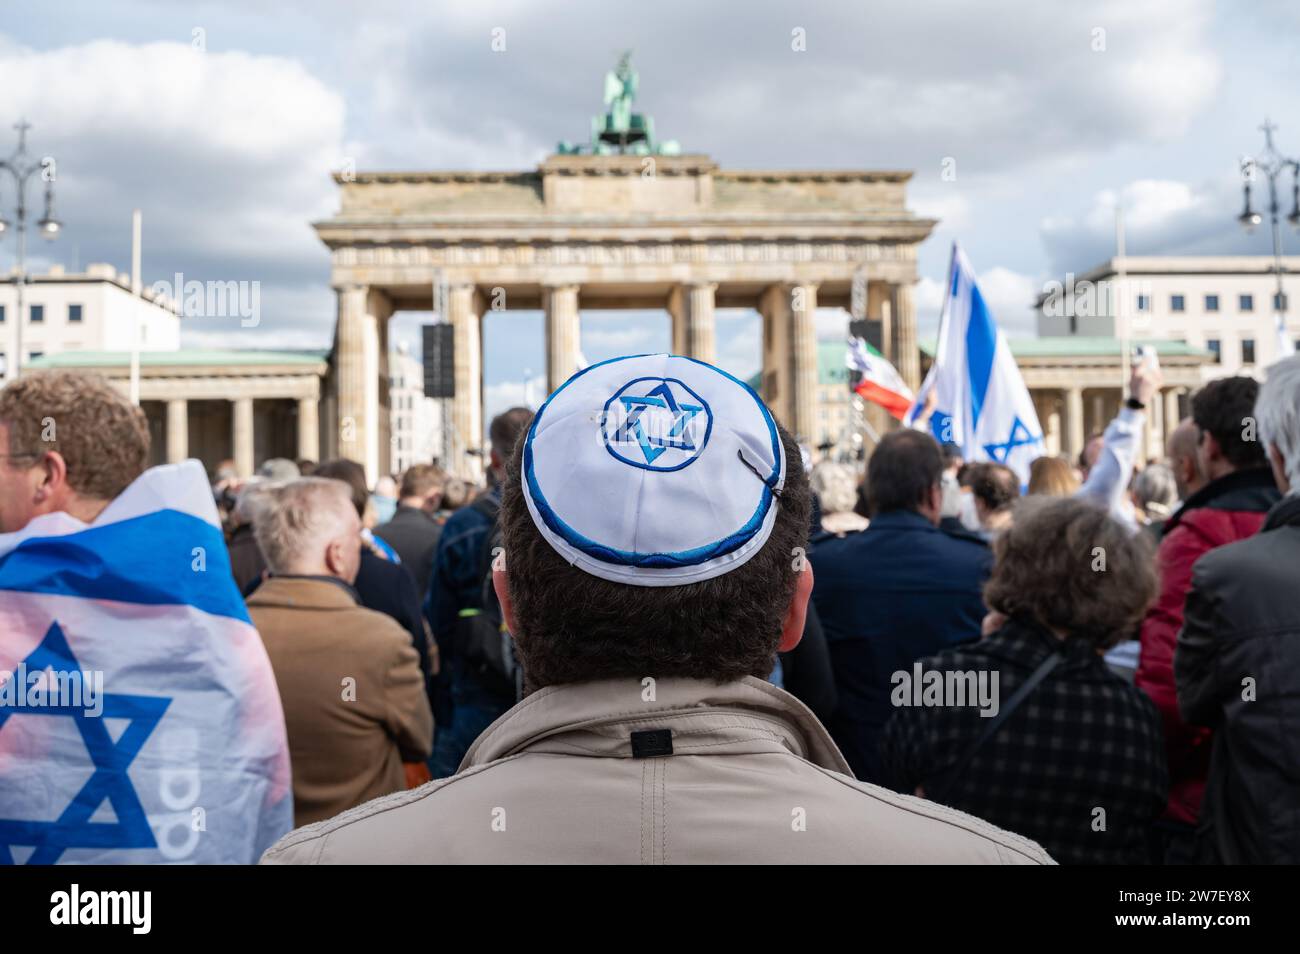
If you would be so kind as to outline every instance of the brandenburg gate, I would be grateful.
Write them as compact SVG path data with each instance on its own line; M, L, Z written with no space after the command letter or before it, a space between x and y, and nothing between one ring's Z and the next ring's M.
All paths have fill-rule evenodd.
M481 464L465 452L485 447L482 389L483 321L488 311L541 310L545 315L546 384L552 391L577 370L580 358L579 326L582 309L664 309L671 315L673 352L713 362L716 308L754 308L762 317L762 396L796 437L814 435L818 381L815 309L843 306L876 323L883 350L914 388L920 375L913 295L917 247L936 223L910 213L904 196L909 171L739 171L722 169L705 155L656 154L634 144L634 149L599 149L585 155L570 149L549 157L534 170L514 172L367 172L335 175L342 196L339 212L314 226L331 253L331 278L339 302L334 357L324 410L337 424L321 451L362 461L372 479L388 470L387 324L395 310L431 310L438 288L446 289L443 316L452 326L454 381L450 418L454 451L448 466L474 475ZM619 124L619 103L606 89L615 106L603 122ZM624 121L620 145L629 145Z

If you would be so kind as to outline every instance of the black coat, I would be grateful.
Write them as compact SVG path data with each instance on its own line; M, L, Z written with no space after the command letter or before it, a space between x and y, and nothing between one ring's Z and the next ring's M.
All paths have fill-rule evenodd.
M419 508L399 505L392 519L374 529L373 534L391 545L416 585L418 598L422 606L430 580L436 551L441 532L441 525L435 518Z
M362 606L384 614L392 618L408 631L419 656L421 669L426 678L426 690L432 702L432 662L429 643L414 582L403 567L378 556L363 544L359 571L354 586Z
M1212 550L1195 563L1173 662L1179 709L1186 722L1211 727L1215 735L1197 837L1202 860L1225 863L1300 864L1300 602L1295 597L1300 578L1300 497L1293 494L1274 505L1258 535Z
M1113 674L1091 643L1076 637L1062 642L1032 621L1012 619L992 636L920 661L921 672L968 673L986 682L998 707L1004 706L1055 648L1062 660L968 761L964 761L996 713L972 700L940 699L945 705L913 705L915 692L901 691L882 746L885 784L909 795L921 786L927 796L1038 842L1059 863L1142 864L1148 857L1147 828L1163 812L1167 794L1165 755L1157 708L1145 694Z
M838 703L827 727L858 779L876 783L880 776L880 736L891 711L891 674L909 667L916 660L961 643L979 639L985 609L981 589L991 569L991 552L981 541L950 536L916 512L894 511L876 515L866 530L818 542L809 552L814 571L813 601L829 647Z

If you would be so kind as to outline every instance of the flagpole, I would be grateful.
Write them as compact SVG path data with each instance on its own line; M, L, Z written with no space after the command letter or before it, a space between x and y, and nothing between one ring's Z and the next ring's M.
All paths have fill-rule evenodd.
M931 381L935 375L940 364L941 350L945 341L946 324L949 319L949 301L951 296L958 244L954 239L952 247L940 316L940 323L937 334L935 351L931 366L915 396L913 406L908 413L909 423L914 417L913 411L922 403Z
M854 396L859 405L860 417L861 424L873 443L873 447L879 446L880 440L880 436L871 425L865 413L865 406L861 398Z

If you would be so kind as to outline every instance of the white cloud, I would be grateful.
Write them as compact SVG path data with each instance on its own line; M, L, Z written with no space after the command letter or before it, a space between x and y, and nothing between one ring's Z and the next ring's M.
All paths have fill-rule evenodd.
M525 406L535 409L544 401L547 395L545 375L537 375L525 380L506 381L484 387L484 416L485 428L494 416L515 406Z
M1117 192L1124 211L1127 255L1263 255L1272 252L1265 228L1254 234L1245 233L1236 222L1241 206L1241 182L1234 174L1226 173L1215 179L1196 184L1172 180L1141 179L1128 183ZM1116 248L1115 215L1116 191L1103 189L1094 195L1088 205L1078 214L1044 217L1039 230L1057 276L1068 271L1080 273L1114 256ZM1257 189L1255 203L1259 208L1262 198Z
M133 206L143 209L145 283L183 272L187 279L260 281L265 285L262 332L268 341L287 325L316 327L315 344L328 346L333 315L328 288L328 256L307 223L330 213L338 200L329 172L341 164L344 99L291 59L238 52L198 51L183 43L132 44L111 40L36 51L10 42L0 47L0 115L27 115L34 123L28 144L38 155L53 154L59 162L55 201L66 230L50 255L70 263L74 247L80 264L104 259L124 267L130 258L130 217ZM277 298L282 305L305 304L311 312L271 313L266 303ZM320 283L311 294L287 286Z
M1035 315L1032 308L1040 284L1030 277L999 266L981 273L977 278L980 290L995 320L1009 338L1035 335Z
M977 282L993 318L1008 337L1026 337L1035 335L1035 317L1032 308L1040 284L1033 277L999 266L977 274ZM922 278L918 283L914 294L917 311L918 335L923 342L936 336L945 294L945 284L930 278Z

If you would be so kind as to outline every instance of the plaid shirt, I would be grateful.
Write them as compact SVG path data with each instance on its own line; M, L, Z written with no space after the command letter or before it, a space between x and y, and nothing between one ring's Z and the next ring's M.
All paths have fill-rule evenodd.
M1148 825L1164 810L1167 776L1161 726L1156 708L1146 695L1113 674L1088 642L1073 638L1062 644L1036 625L1013 621L987 639L922 660L922 671L998 672L998 700L1003 706L1050 652L1055 641L1065 656L983 746L944 794L944 803L1036 841L1060 863L1144 863ZM973 745L987 723L976 704L959 707L899 707L886 726L882 747L886 784L907 794L949 782L948 773Z

